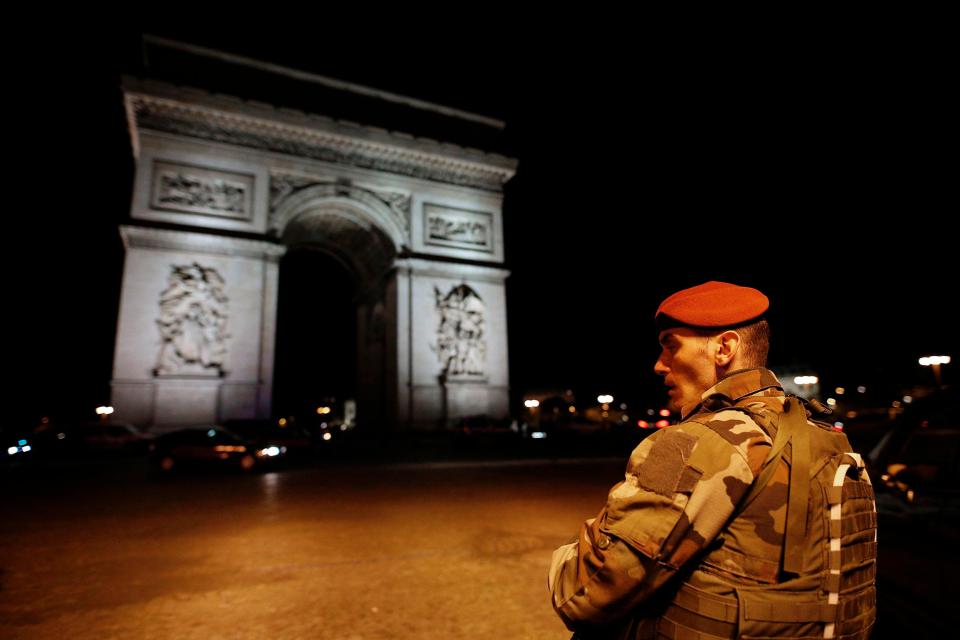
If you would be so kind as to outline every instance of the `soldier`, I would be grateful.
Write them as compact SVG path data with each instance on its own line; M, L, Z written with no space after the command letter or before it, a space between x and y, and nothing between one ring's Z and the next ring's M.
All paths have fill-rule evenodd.
M554 551L548 578L553 607L576 638L697 638L781 637L868 638L875 615L876 516L872 490L860 457L853 453L844 435L812 417L824 407L785 395L775 375L765 368L769 339L767 297L755 289L710 281L667 297L655 313L662 350L653 370L664 377L671 408L681 415L680 423L655 432L631 453L624 480L613 486L599 515L586 521L576 539Z

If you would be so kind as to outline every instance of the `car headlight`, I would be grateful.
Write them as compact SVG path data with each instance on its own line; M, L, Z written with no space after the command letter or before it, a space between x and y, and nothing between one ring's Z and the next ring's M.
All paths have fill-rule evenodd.
M7 453L10 457L19 453L26 453L32 451L32 446L28 444L28 441L24 439L20 439L15 446L8 446Z

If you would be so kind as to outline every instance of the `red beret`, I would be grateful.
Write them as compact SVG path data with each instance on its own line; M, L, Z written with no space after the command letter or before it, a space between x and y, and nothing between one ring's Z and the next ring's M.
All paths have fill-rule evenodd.
M656 313L655 320L661 325L679 325L715 328L739 325L757 319L765 313L769 306L769 299L757 289L716 281L711 281L706 283L674 293L661 303Z

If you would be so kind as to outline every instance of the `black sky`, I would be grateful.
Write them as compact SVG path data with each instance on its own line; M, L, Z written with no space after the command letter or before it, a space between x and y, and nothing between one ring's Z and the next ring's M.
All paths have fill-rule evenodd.
M759 52L718 50L699 57L617 43L594 46L512 47L511 41L457 42L456 37L417 38L406 32L370 39L292 37L183 28L154 28L152 32L502 118L508 123L501 143L520 163L517 175L506 187L504 210L507 263L511 384L516 395L533 388L558 387L647 399L661 394L651 367L658 351L651 317L661 298L681 288L716 278L759 287L772 298L773 364L811 367L829 381L907 386L924 379L916 357L939 352L958 355L951 300L957 295L954 107L940 65L897 49L780 58ZM119 74L138 58L138 31L130 30L96 37L86 34L57 39L17 66L10 83L22 177L10 214L27 222L12 235L24 257L14 259L14 340L16 419L27 420L40 413L75 414L107 401L123 253L116 227L128 212L133 165L119 88Z

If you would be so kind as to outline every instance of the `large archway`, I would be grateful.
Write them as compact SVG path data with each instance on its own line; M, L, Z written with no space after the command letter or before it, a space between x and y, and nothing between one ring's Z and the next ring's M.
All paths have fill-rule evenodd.
M315 410L329 406L335 419L342 419L366 431L381 430L392 421L392 377L388 376L390 350L388 340L395 342L395 335L387 328L388 296L393 280L396 252L392 240L372 221L377 215L361 204L315 194L310 199L301 199L279 213L284 227L275 229L288 249L280 264L280 281L277 317L273 398L273 410L276 415L292 414L302 420L313 419ZM285 211L299 211L288 216Z
M342 417L345 403L357 397L357 352L355 312L356 283L345 267L328 253L308 247L288 251L280 263L280 271L272 408L275 416L294 416L301 422L311 418L322 407L330 407L334 414Z

